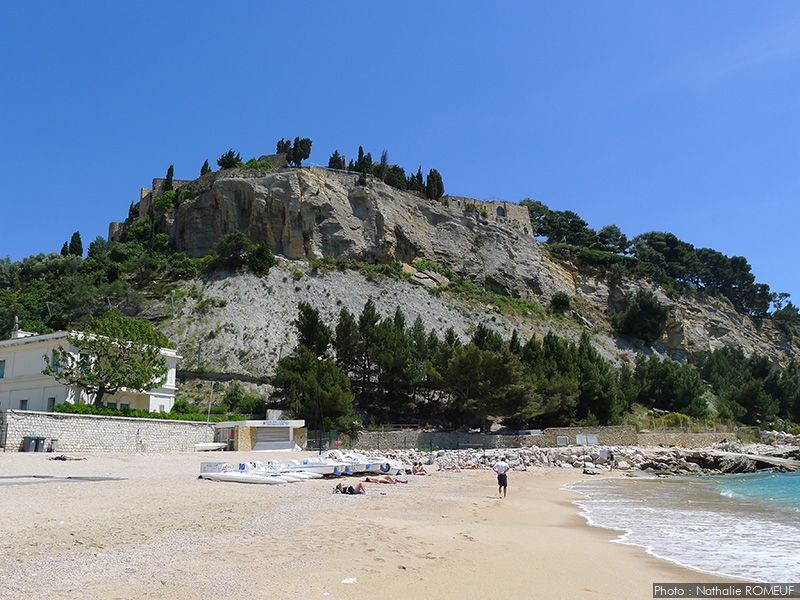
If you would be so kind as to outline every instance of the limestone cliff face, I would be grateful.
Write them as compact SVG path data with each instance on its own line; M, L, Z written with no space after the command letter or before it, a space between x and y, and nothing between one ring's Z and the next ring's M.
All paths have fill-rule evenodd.
M267 243L275 254L298 262L325 256L351 258L374 263L401 262L407 264L426 258L494 291L547 304L555 292L564 291L574 299L571 320L548 323L509 322L505 328L517 327L525 334L542 333L544 329L558 329L558 333L577 339L583 327L588 329L605 356L618 364L631 359L641 347L634 341L616 339L610 325L610 313L626 308L627 298L640 289L650 289L670 311L667 327L655 350L678 359L690 358L694 353L726 346L741 348L746 354L759 353L782 365L800 358L799 350L767 321L760 323L736 312L728 302L688 292L678 299L669 298L661 289L642 281L613 278L560 257L550 257L533 238L526 208L510 203L485 203L467 198L447 197L435 202L390 187L371 179L366 187L357 185L355 175L316 168L261 171L218 171L191 182L181 182L194 196L158 223L160 230L169 234L176 249L192 257L205 256L223 235L241 231L255 243ZM153 193L143 194L140 210L147 213L156 194L156 180ZM340 302L350 293L356 293L350 283ZM440 285L434 279L425 285Z
M747 355L755 353L769 357L777 364L784 366L791 360L800 361L800 350L768 320L759 321L737 312L727 300L687 291L678 299L669 298L661 288L640 280L617 280L595 274L592 269L581 269L570 261L554 259L546 255L541 260L541 278L546 291L556 288L584 301L601 312L587 311L589 327L606 323L605 315L627 308L627 299L641 289L650 291L658 297L660 303L669 308L669 316L664 332L655 349L679 359L691 358L695 353L726 347L739 348ZM637 349L636 343L631 346L618 340L619 357L628 356Z
M530 223L524 208L510 203L468 203L466 199L426 200L371 179L366 187L357 185L356 176L322 169L283 169L262 173L223 171L215 174L195 199L182 203L172 218L162 221L161 226L169 232L176 249L194 257L206 255L223 235L240 231L256 243L266 242L275 254L294 260L320 258L324 256L351 258L374 263L400 262L409 264L418 259L429 259L495 291L526 298L539 295L540 247L530 232Z

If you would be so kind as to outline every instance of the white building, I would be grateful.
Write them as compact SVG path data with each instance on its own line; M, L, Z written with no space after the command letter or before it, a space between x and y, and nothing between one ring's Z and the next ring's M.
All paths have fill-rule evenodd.
M35 411L52 411L54 406L61 403L78 401L91 403L93 399L76 387L61 384L52 377L41 373L47 366L44 357L51 356L54 348L61 346L76 356L80 356L80 349L70 345L67 339L69 332L63 331L41 335L14 329L11 339L0 341L0 410L13 409ZM112 395L103 396L103 405L120 409L128 408L158 412L170 412L174 404L176 385L176 368L180 357L174 349L162 348L161 353L166 359L167 369L166 376L160 388L144 391L123 389Z

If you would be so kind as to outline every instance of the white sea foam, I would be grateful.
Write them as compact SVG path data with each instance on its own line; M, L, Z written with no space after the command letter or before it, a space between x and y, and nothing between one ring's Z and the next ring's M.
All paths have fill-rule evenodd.
M797 560L800 529L796 516L796 506L769 502L767 498L758 498L756 493L742 493L728 485L729 477L705 478L643 479L629 478L595 480L573 484L568 488L586 497L576 502L590 525L622 531L616 542L642 547L655 556L699 571L763 582L783 582L800 581L800 566ZM748 481L737 481L738 488L747 489Z

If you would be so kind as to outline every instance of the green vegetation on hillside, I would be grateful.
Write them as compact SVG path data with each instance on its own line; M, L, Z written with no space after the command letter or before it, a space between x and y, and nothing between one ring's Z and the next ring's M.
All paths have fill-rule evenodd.
M148 214L143 217L130 216L120 241L109 245L105 239L99 237L91 243L86 259L72 254L39 254L14 263L7 258L0 260L0 339L10 338L15 316L24 330L45 333L81 325L88 317L101 315L112 308L126 315L136 315L144 305L144 293L166 295L176 282L218 270L234 272L247 270L264 277L276 261L269 247L263 244L254 244L242 234L236 233L222 237L210 255L200 259L190 259L183 253L174 252L166 235L155 233L152 216ZM139 213L132 206L131 215Z
M616 225L609 225L596 232L574 212L552 210L539 201L524 199L520 203L528 208L535 235L546 239L554 255L563 254L599 268L613 275L647 279L660 285L675 296L680 296L687 287L715 296L727 298L738 311L756 318L768 318L771 305L777 309L787 295L771 293L768 284L756 283L746 258L739 256L729 257L711 248L698 248L677 238L674 234L662 232L648 232L629 240Z
M773 367L762 357L745 358L721 349L704 357L699 368L639 353L634 370L626 365L619 372L597 353L585 332L578 344L550 333L521 343L515 332L508 341L482 323L476 327L468 344L462 344L451 328L441 340L433 330L425 330L420 317L410 326L399 306L392 316L380 316L370 298L358 317L343 308L335 325L323 322L315 309L302 303L296 324L300 342L294 354L281 360L274 382L277 394L297 418L324 419L326 428L344 428L352 425L351 405L373 421L388 423L415 423L457 427L483 427L489 417L503 419L504 425L515 429L564 425L620 424L635 405L701 419L716 417L757 425L796 422L800 416L800 370L794 363L783 372ZM323 398L321 407L317 407L317 392Z

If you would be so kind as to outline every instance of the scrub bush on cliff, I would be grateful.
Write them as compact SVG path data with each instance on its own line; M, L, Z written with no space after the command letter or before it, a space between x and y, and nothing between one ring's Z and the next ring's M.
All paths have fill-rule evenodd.
M660 338L666 325L668 314L668 309L660 303L653 293L645 290L638 290L630 301L629 306L623 311L614 315L613 320L614 326L621 334L635 337L643 340L646 345L651 345Z
M239 153L236 153L231 149L220 157L217 161L218 166L222 169L229 169L238 167L242 162Z

